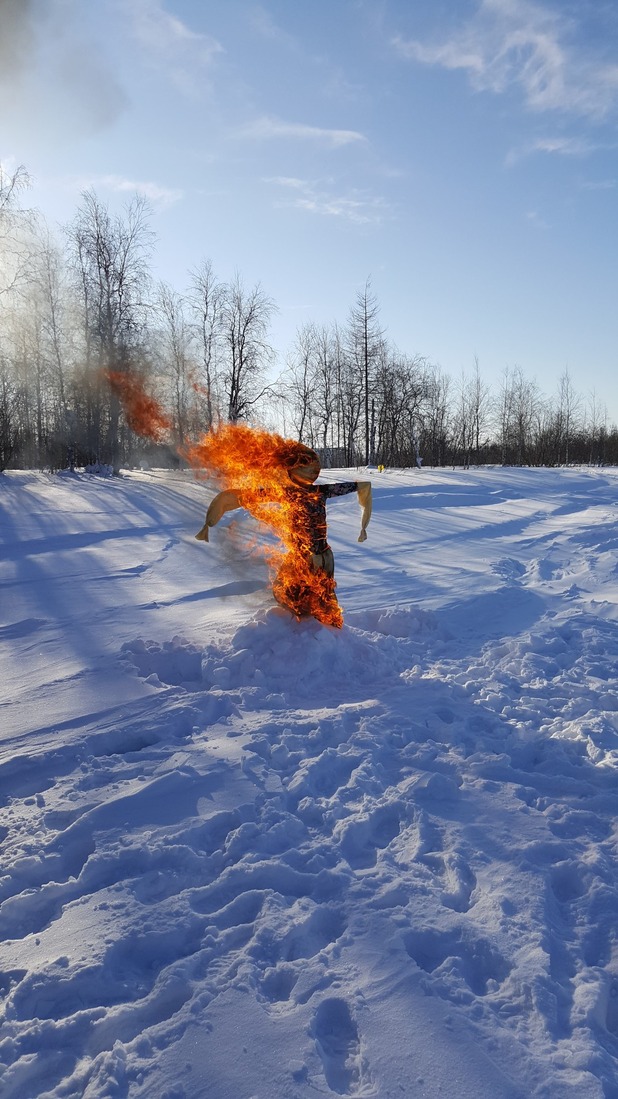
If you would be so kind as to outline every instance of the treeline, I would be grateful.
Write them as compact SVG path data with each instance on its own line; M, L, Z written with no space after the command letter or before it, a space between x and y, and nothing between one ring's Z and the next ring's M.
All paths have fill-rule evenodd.
M576 393L567 371L549 399L519 368L505 370L497 392L488 387L476 361L469 374L453 379L424 357L402 353L390 343L381 325L378 302L367 280L342 324L302 326L284 364L278 363L269 337L276 306L259 285L248 288L239 275L222 283L206 259L189 274L184 294L152 278L152 261L155 243L148 204L140 197L115 214L91 190L83 194L73 221L53 237L37 212L24 206L28 180L23 168L10 175L0 169L0 468L128 467L144 461L177 465L179 450L220 422L244 420L297 437L320 451L324 465L464 465L489 463L551 465L566 463L618 464L618 429L609 426L602 402ZM167 410L173 425L169 446L160 447L139 438L127 426L120 403L104 378L106 370L132 373Z

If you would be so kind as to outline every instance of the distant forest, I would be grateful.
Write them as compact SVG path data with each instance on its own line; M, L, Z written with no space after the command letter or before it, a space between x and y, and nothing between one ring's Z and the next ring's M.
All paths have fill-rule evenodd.
M278 363L269 339L276 306L259 284L249 288L238 274L229 282L220 281L206 258L188 276L184 294L152 278L155 243L148 202L137 196L119 213L111 211L92 190L84 193L71 223L53 236L39 212L27 207L28 175L23 167L10 174L0 168L0 468L107 468L179 464L178 451L219 423L244 421L299 439L318 450L326 468L380 464L389 467L501 464L515 465L618 464L618 434L598 396L577 394L566 370L554 395L548 396L517 366L505 369L497 390L485 383L477 360L468 372L453 378L424 356L402 352L390 342L380 322L379 304L368 279L341 323L302 325L283 363ZM154 445L135 435L126 424L120 404L103 377L106 369L134 374L167 411L173 424L169 446Z

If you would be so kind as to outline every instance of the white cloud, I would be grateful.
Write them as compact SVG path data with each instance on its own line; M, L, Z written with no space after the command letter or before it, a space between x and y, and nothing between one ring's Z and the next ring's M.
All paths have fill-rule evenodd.
M107 175L98 177L84 178L72 182L78 190L83 191L92 188L96 190L101 189L119 193L139 194L147 198L157 209L164 209L181 200L184 196L184 191L177 189L167 188L152 181L140 181L132 180L115 175Z
M162 0L131 0L130 12L133 22L133 32L138 43L155 64L164 66L167 74L182 91L190 95L194 93L196 80L202 79L205 72L210 70L216 57L225 51L220 43L213 37L192 30L187 23L165 10Z
M612 190L616 188L618 182L614 179L604 179L606 180L592 181L586 181L581 185L583 189L588 190L597 191Z
M275 177L268 177L264 179L264 182L270 183L296 190L303 190L308 186L307 181L294 177L279 176Z
M327 181L308 181L293 177L279 177L269 177L263 181L294 192L293 197L287 200L278 200L278 205L299 209L312 214L343 219L360 225L381 223L388 214L388 208L384 200L357 189L352 189L345 193L335 193Z
M537 211L528 211L525 215L526 221L537 229L545 230L549 228L548 224Z
M506 166L511 167L527 157L538 153L570 157L586 157L595 152L600 147L580 137L568 137L558 136L541 138L511 150L506 157Z
M534 111L561 110L593 117L603 117L615 103L618 96L618 65L605 62L586 52L577 36L577 28L566 15L528 0L481 0L475 16L458 31L444 41L432 44L397 37L392 43L401 56L423 63L466 71L474 87L479 90L502 93L513 87L519 88L528 107Z
M271 116L263 116L236 131L238 136L257 140L283 139L308 140L334 147L338 147L366 141L365 136L357 131L350 130L322 128L301 123L290 123Z
M588 142L580 138L554 137L556 138L546 138L535 141L532 147L532 151L569 156L586 156L593 151L593 146Z
M213 37L191 30L189 26L176 16L171 14L164 9L161 0L133 0L132 11L136 36L144 48L156 53L169 55L182 51L191 51L193 56L205 63L209 63L215 55L223 51L221 44Z
M251 25L258 35L265 39L295 50L299 49L297 39L288 32L282 29L275 21L272 15L265 7L258 3L247 10L247 17Z

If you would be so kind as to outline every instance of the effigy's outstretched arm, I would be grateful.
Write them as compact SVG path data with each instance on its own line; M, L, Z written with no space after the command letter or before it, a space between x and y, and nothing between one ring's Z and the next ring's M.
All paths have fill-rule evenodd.
M367 538L367 529L372 513L372 483L369 481L359 481L357 484L357 492L359 503L363 509L361 523L361 530L358 538L358 542L364 542Z
M205 522L202 528L194 537L198 540L209 541L209 528L217 524L224 514L229 511L236 509L242 506L238 491L230 489L220 492L210 503L206 516Z

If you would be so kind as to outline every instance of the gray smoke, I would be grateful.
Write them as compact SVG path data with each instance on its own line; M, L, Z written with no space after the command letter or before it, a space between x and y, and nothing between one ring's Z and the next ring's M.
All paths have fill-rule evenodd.
M0 0L0 121L18 134L20 126L35 127L56 139L91 133L111 124L127 106L127 97L103 52L93 41L86 40L72 18L72 5L63 0Z
M16 77L27 66L29 56L31 56L34 39L34 25L36 0L0 0L0 82L8 82Z

